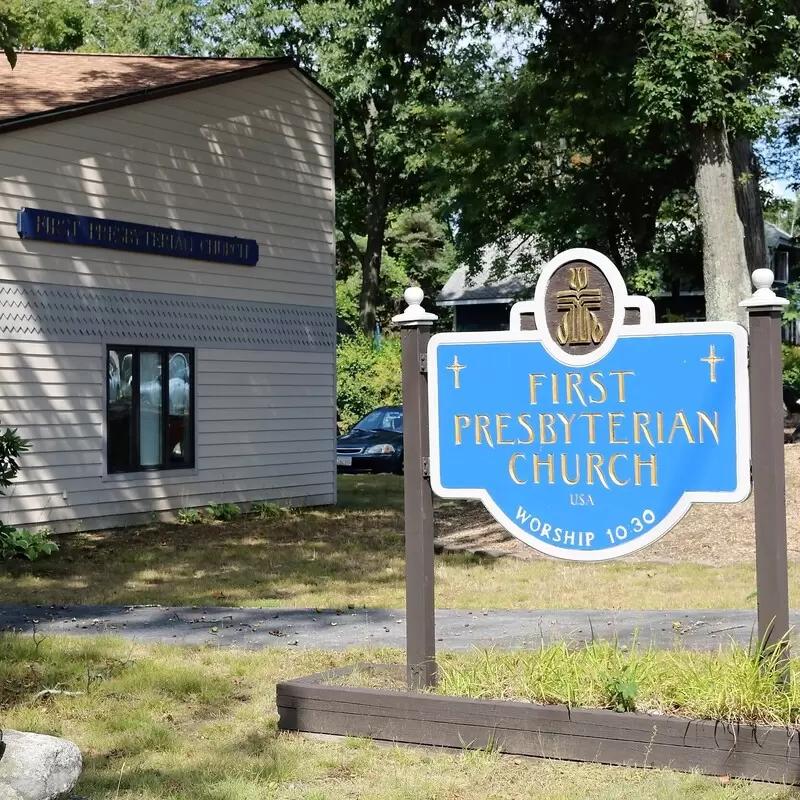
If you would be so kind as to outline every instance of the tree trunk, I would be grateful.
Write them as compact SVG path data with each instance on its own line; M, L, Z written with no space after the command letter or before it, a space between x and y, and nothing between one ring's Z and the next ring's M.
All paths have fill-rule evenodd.
M731 149L735 183L737 210L744 229L744 244L747 263L749 272L762 267L769 266L765 237L763 209L759 186L760 171L758 162L749 139L738 135L731 140Z
M363 331L368 335L373 336L376 330L377 318L377 308L380 284L380 274L382 253L385 237L386 220L385 211L371 216L366 246L362 261L362 282L359 305L360 324Z
M691 133L692 154L703 239L703 266L707 320L724 320L745 322L745 315L737 303L751 295L750 282L745 251L743 226L737 211L734 172L727 133L723 125L693 126Z

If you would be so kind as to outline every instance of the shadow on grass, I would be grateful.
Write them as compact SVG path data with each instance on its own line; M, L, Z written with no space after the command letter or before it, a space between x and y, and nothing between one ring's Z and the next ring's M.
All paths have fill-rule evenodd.
M402 503L402 478L394 476L343 476L340 482L340 506L300 510L289 516L261 520L245 517L231 523L159 524L110 532L76 534L59 537L60 552L33 563L8 562L0 566L0 586L4 602L56 605L99 604L190 606L292 606L297 607L402 606L404 602L404 545ZM464 567L492 563L468 555L447 556L447 563Z

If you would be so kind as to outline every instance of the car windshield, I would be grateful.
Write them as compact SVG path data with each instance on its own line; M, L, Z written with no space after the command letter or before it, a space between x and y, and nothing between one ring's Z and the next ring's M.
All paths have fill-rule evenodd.
M354 429L370 431L386 431L402 433L402 411L395 409L380 409L371 412L367 415L354 426Z

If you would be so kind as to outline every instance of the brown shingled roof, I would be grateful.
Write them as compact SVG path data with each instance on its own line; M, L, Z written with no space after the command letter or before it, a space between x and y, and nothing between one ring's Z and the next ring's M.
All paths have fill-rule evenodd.
M238 59L30 52L19 53L16 67L12 70L3 58L0 67L0 131L48 122L56 119L141 101L276 70L291 68L295 66L289 59L242 58Z

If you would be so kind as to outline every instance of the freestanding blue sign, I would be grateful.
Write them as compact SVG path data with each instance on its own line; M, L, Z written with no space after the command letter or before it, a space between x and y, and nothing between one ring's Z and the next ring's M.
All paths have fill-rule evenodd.
M533 300L512 307L510 331L493 333L450 333L433 336L428 349L431 438L431 476L434 493L448 498L478 498L507 530L544 554L570 560L597 561L623 556L652 543L677 523L694 502L742 502L750 491L750 444L746 330L734 323L690 323L656 324L651 300L628 296L621 275L610 260L591 250L577 249L560 254L543 269Z

